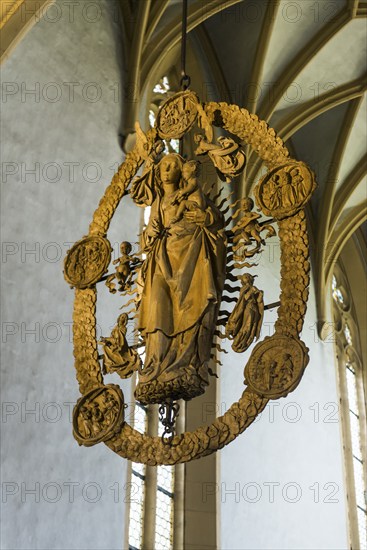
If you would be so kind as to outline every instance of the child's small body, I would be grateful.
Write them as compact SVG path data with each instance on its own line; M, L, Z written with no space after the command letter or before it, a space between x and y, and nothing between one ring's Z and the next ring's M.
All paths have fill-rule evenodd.
M182 171L182 175L184 183L184 187L179 190L172 204L179 204L179 206L176 215L172 220L172 224L181 220L186 210L191 210L198 208L204 211L205 209L205 201L203 193L199 185L197 177L198 175L198 170L200 163L196 161L189 161L184 164Z
M116 269L116 273L118 281L121 284L126 282L131 273L130 263L132 259L130 255L132 248L129 242L124 241L120 246L120 251L121 255L118 259L113 261L114 265L118 264L118 267Z

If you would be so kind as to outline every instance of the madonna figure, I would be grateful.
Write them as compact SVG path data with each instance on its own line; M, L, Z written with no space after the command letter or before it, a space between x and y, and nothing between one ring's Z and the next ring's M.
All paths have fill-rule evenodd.
M138 326L146 346L144 366L139 370L139 381L135 393L137 399L143 403L161 403L170 398L188 400L203 393L208 383L208 365L225 276L226 243L223 216L213 203L201 190L200 186L185 181L185 174L192 172L184 169L185 161L179 154L169 154L162 159L158 165L152 166L132 185L131 196L138 205L151 205L150 220L142 236L143 248L146 258L140 270L138 284L140 296ZM186 200L184 207L180 204L184 196Z

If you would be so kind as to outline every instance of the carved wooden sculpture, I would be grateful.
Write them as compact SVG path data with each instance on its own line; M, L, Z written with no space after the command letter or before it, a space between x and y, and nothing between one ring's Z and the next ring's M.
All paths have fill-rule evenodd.
M228 338L233 339L232 347L235 352L242 353L251 345L254 340L259 338L264 311L263 292L258 289L253 285L254 279L250 274L245 274L240 278L242 285L238 300L227 322L225 333Z
M128 317L124 312L118 318L116 327L113 329L110 337L102 337L100 342L103 346L104 353L102 357L103 365L103 374L114 372L117 372L120 377L124 379L129 377L140 367L141 363L140 357L135 349L130 348L127 342L126 336Z
M178 154L169 154L162 159L154 170L153 178L148 172L133 189L131 198L139 197L139 204L151 205L150 220L143 234L143 251L147 257L142 267L140 283L143 287L140 300L138 326L146 347L146 357L135 394L137 399L143 403L161 403L167 399L190 399L203 393L208 381L208 368L214 331L225 277L225 247L224 218L208 197L203 194L196 183L190 192L184 178L186 163ZM177 203L181 192L189 193L186 201ZM146 195L142 187L153 182L152 188ZM193 178L189 166L189 180ZM147 198L145 202L141 199L144 194Z
M195 93L186 90L175 95L165 102L159 112L155 126L145 134L137 124L137 144L119 168L102 198L91 223L88 236L74 245L65 259L65 279L75 288L74 323L74 352L77 377L82 395L74 410L74 435L79 443L88 446L102 441L122 457L152 465L185 462L214 452L233 440L250 425L270 400L285 396L298 385L308 361L308 350L299 338L306 309L309 280L309 254L304 208L315 187L314 175L305 164L289 158L287 149L271 128L244 109L224 103L201 104ZM96 342L96 284L105 278L112 252L106 234L114 212L143 162L145 166L142 175L132 182L130 194L137 205L151 205L151 216L142 238L142 247L146 257L142 263L129 263L128 284L120 278L120 292L133 296L137 311L137 330L146 354L144 365L140 364L135 349L128 346L125 336L127 317L121 317L110 338L104 338L104 373L115 369L123 378L139 370L136 398L144 403L161 403L166 413L165 428L177 411L174 404L168 413L163 404L181 398L189 400L205 391L211 370L209 364L213 349L220 347L214 341L215 334L233 339L233 350L243 352L259 337L264 308L262 292L253 285L253 276L245 273L239 276L240 288L230 284L238 280L231 270L252 267L248 262L274 232L271 222L277 221L281 248L281 294L275 333L256 344L244 371L246 387L239 400L209 426L198 427L195 431L171 436L168 441L141 434L124 421L124 401L121 389L117 385L105 384ZM272 218L262 220L252 209L254 205L249 199L240 200L232 217L236 220L232 231L224 231L230 220L224 216L230 209L216 204L200 187L198 180L198 164L173 153L162 157L162 139L178 139L194 128L197 123L206 136L197 139L200 154L207 154L227 181L245 166L243 150L229 137L216 144L210 143L213 137L212 126L218 125L252 147L264 161L269 170L256 187L255 194L257 205L263 214ZM237 295L232 313L220 308L223 302L232 303ZM264 239L259 233L268 230Z
M113 266L117 264L116 272L108 276L106 281L106 285L113 294L117 292L114 280L118 283L118 291L122 292L130 288L134 265L138 264L140 263L140 259L130 255L132 248L131 243L125 241L120 244L120 250L121 256L112 262Z

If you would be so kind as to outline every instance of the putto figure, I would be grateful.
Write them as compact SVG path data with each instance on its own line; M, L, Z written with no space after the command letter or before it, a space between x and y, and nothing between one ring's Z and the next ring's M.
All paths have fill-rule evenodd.
M129 254L132 252L132 246L129 242L125 241L120 244L120 250L121 256L112 262L114 265L118 264L118 266L115 273L108 276L106 281L106 285L111 293L116 293L116 285L113 280L116 279L118 286L118 291L122 292L128 289L130 286L133 273L133 267L140 263L140 259Z
M261 233L266 230L267 231L266 238L269 238L275 235L275 230L270 224L260 225L259 220L261 216L253 211L254 203L251 198L245 198L240 200L240 208L236 211L232 217L234 219L239 215L241 216L239 220L232 229L233 237L233 248L235 260L240 261L253 257L256 253L260 252L262 245L265 245L265 240L261 237Z
M215 205L199 188L189 191L184 209L182 205L182 198L188 191L188 186L197 187L196 179L192 163L186 163L179 154L168 154L153 168L153 174L147 172L132 185L131 195L134 201L141 205L152 205L149 222L142 236L142 247L146 258L140 270L137 283L140 290L138 328L146 346L144 366L139 373L139 382L135 393L138 400L144 403L159 403L169 399L190 399L203 393L208 383L208 369L214 332L225 278L226 241L223 216Z

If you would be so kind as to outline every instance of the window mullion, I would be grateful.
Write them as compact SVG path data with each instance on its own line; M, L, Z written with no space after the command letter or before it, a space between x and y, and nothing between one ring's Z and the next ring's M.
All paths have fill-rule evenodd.
M157 481L157 467L150 466L146 466L145 498L144 499L144 512L142 550L150 550L155 548L154 542L156 526L155 524L156 518L156 503ZM158 409L157 405L150 405L148 408L148 415L147 417L148 427L147 431L148 435L153 437L157 435L158 427Z
M346 488L348 507L348 517L350 540L352 550L359 548L358 521L356 503L356 498L354 474L354 469L352 453L351 437L351 433L349 417L349 404L345 366L342 358L339 358L338 363L339 387L340 395L341 413L340 417L341 421L343 445L344 449Z

